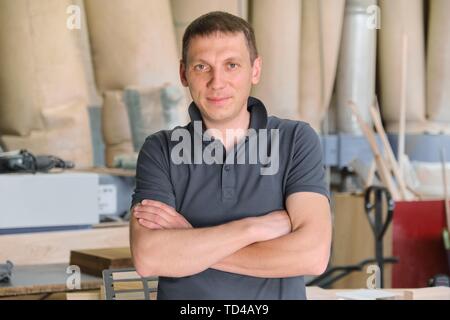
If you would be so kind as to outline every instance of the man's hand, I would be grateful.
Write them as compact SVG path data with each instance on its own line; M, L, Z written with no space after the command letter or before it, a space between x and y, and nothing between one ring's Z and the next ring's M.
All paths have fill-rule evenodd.
M161 202L152 200L145 200L133 207L133 214L141 225L149 229L184 229L193 228L191 224L179 213L173 208ZM263 216L252 218L254 222L254 229L260 236L263 240L268 240L285 235L291 232L292 230L291 222L286 210L277 210Z
M134 205L132 213L139 223L143 226L150 229L185 229L192 228L192 225L180 214L173 208L161 202L152 200L143 200L140 204Z

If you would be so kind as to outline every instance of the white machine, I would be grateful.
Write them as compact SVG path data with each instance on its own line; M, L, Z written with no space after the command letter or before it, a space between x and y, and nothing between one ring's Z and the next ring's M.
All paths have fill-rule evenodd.
M99 174L91 173L65 172L64 173L8 174L0 174L0 234L39 230L66 229L86 227L99 222Z

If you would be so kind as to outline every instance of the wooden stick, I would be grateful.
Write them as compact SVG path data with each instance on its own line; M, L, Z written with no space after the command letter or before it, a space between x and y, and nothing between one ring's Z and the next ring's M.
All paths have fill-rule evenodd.
M441 159L443 178L443 183L444 191L445 195L444 195L446 219L448 231L450 232L450 210L449 205L448 186L446 170L446 157L445 150L443 147L441 150Z
M380 177L381 181L391 194L394 200L397 201L401 199L397 189L391 178L389 171L383 158L379 151L375 135L373 131L362 118L357 110L356 106L353 101L349 101L348 104L359 124L368 141L374 155L375 160Z
M406 185L402 176L393 152L382 124L381 117L379 110L372 105L370 108L370 113L377 132L380 137L383 144L387 159L391 169L397 181L402 199L406 199L407 194ZM377 106L378 108L378 102L376 102Z
M368 172L367 179L365 184L365 188L367 188L372 185L374 180L376 168L376 164L375 160L373 160L370 165L369 171Z
M424 198L422 194L418 192L408 185L406 187L408 191L409 191L419 200L423 200L423 198Z
M407 78L408 48L408 37L403 33L402 54L402 76L401 81L400 112L399 123L398 144L397 155L398 153L399 171L402 178L404 171L403 162L403 158L405 146L405 132L406 110L406 101L407 91L406 93L407 86L406 84Z
M408 185L404 178L404 173L403 175L405 169L401 169L399 164L400 158L396 159L391 146L388 140L387 135L382 125L381 115L380 110L379 104L377 96L375 96L375 103L376 107L371 107L371 114L376 128L382 140L385 147L386 152L389 161L391 165L391 169L395 176L399 185L400 191L404 199L406 200L407 192L408 190L417 200L422 200L423 196ZM401 159L403 166L406 160L403 153Z

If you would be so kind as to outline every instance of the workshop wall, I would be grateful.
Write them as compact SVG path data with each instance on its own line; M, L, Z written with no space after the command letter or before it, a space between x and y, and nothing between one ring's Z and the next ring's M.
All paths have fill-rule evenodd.
M0 82L0 134L3 147L7 150L13 150L25 147L35 153L49 153L59 156L67 156L81 166L88 166L92 164L92 150L87 110L87 83L79 46L76 37L66 26L67 15L66 10L72 1L67 0L51 0L39 1L20 0L16 1L1 1L0 6ZM84 132L76 136L75 132Z
M259 52L263 58L262 81L253 88L252 94L264 100L271 114L309 122L318 132L327 133L339 132L361 133L347 106L348 100L355 101L361 114L369 123L368 109L374 98L374 93L378 95L383 118L388 132L398 132L402 97L406 106L406 133L450 133L450 110L448 106L450 70L450 25L445 16L450 6L446 0L286 0L281 1L251 0L212 1L198 0L129 0L44 0L38 1L18 0L0 2L0 145L7 150L23 147L37 153L49 152L55 155L68 157L82 167L92 165L92 140L86 108L94 106L105 108L107 103L124 104L125 111L120 119L107 112L102 118L107 165L112 165L115 156L133 151L128 133L113 141L109 137L114 126L124 128L131 125L126 104L121 98L126 87L132 86L140 91L169 85L177 87L183 97L178 106L178 125L188 122L187 108L190 98L188 91L180 85L178 74L178 63L181 53L181 38L185 28L195 17L213 10L224 10L247 19L255 28ZM66 27L73 15L72 4L79 7L81 27L73 29ZM379 23L380 29L369 28L369 21ZM67 110L79 110L80 115L66 114ZM72 137L73 142L62 141L63 137ZM148 127L148 135L157 129ZM102 98L109 96L108 103ZM64 120L53 121L52 117Z

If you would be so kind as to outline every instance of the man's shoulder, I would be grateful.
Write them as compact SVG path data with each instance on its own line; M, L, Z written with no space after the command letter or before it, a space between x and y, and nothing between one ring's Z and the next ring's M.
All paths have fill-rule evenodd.
M294 137L300 139L308 139L312 137L317 134L315 130L311 127L309 123L304 121L298 120L284 119L274 116L268 116L268 122L267 129L276 129L280 130L280 134L286 137Z

